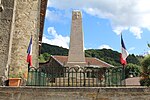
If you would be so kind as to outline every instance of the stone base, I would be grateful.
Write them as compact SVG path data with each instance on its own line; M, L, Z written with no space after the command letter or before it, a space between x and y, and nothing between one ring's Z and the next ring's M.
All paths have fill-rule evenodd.
M0 99L3 100L149 100L150 94L150 88L146 87L125 87L110 87L112 88L104 87L37 87L39 86L28 87L24 86L26 87L0 87Z
M59 87L66 86L71 86L75 87L73 86L77 87L76 86L80 87L91 86L89 87L99 85L101 84L99 80L96 78L87 78L83 79L85 78L78 79L80 78L70 77L68 78L66 77L62 78L55 78L55 82L53 83L48 83L49 86L61 86Z

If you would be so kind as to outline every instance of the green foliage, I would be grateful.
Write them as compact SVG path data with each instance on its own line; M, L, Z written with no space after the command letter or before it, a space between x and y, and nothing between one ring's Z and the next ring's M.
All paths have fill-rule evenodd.
M140 55L136 55L137 60L140 62L140 66L141 64L141 63L144 58L144 56Z
M95 57L100 59L106 62L115 66L121 66L120 61L120 53L116 51L114 51L110 49L90 49L85 51L85 56L88 57ZM127 61L128 63L132 63L138 65L140 65L140 62L137 57L133 54L132 54L127 57Z
M113 51L110 49L88 49L90 50L86 50L85 53L86 55L84 56L89 57L95 57L106 62L115 66L120 66L120 62L119 53L117 51Z
M40 64L42 62L46 62L46 61L43 56L43 54L40 54L39 59Z
M127 61L128 63L132 63L135 64L140 65L140 62L134 54L132 54L127 57Z
M143 77L140 81L141 85L148 86L150 86L150 55L149 55L145 57L142 62L142 77Z
M145 57L142 62L142 69L144 73L149 73L150 71L150 55L149 55Z
M125 77L127 78L131 75L133 75L133 77L138 77L140 75L141 71L140 70L140 66L139 66L135 64L130 63L126 65L125 70L125 74L126 76Z
M43 53L43 56L44 60L48 61L47 60L49 59L50 55L49 53Z
M9 78L23 78L25 71L26 70L22 70L18 71L17 68L10 67L9 72Z
M68 54L68 49L57 46L51 45L44 43L42 43L41 54L46 53L53 55L58 55L67 56Z
M42 53L44 54L40 54L39 58L39 62L44 62L48 61L48 60L50 56L50 54L48 53Z
M116 51L114 51L110 49L88 49L90 50L85 50L85 56L88 57L95 57L112 65L117 66L121 66L120 61L120 53ZM48 54L54 55L58 55L67 56L68 54L68 49L60 47L47 44L43 43L42 46L41 50L41 54L39 58L40 62L45 62L47 60L47 56L49 56ZM127 59L128 64L129 63L131 63L135 64L140 65L139 57L141 61L142 57L135 56L134 54L131 55L129 55ZM49 53L45 55L44 53Z
M21 72L13 74L9 74L9 78L22 78L23 77L23 73Z
M150 44L149 43L147 44L150 49Z

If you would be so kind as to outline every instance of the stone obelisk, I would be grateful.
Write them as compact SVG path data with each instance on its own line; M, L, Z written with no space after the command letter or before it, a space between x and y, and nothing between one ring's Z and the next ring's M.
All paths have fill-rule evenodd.
M84 46L84 39L82 25L82 15L81 11L75 10L73 11L72 12L72 21L71 30L70 39L70 43L69 52L67 65L70 66L72 66L76 65L83 66L87 63L85 61Z

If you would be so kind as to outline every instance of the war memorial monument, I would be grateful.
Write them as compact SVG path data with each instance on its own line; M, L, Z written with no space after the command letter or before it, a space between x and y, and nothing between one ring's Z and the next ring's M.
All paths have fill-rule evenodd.
M33 62L33 66L40 67L38 60L39 53L42 39L44 24L45 15L47 4L47 0L0 0L0 72L1 82L9 77L9 74L16 74L20 72L28 72L28 63L26 62L27 50L31 35L33 36L33 51L32 56ZM84 87L84 83L81 87L77 85L72 87L69 83L68 87L62 87L64 86L59 87L59 83L54 86L56 87L48 86L42 86L38 85L13 87L9 86L1 86L4 84L1 84L0 89L0 100L27 100L25 99L34 100L149 100L150 96L150 87L129 87L111 86L100 87L101 84L98 84L98 86L88 86ZM84 66L88 67L93 68L93 66L106 66L113 67L113 66L97 59L93 58L86 58L84 55L84 41L82 25L82 15L80 11L77 10L73 11L71 31L70 40L71 40L69 54L67 57L53 56L51 58L51 62L57 60L56 64L58 64L62 69L62 66L76 66ZM46 66L50 65L50 62L42 64ZM61 78L65 74L60 74ZM79 75L79 80L80 78L80 74L76 74ZM87 83L89 81L83 81ZM72 83L74 82L73 79ZM74 69L77 70L79 69ZM57 77L59 76L54 76ZM91 76L94 77L96 76ZM54 81L49 81L52 82Z

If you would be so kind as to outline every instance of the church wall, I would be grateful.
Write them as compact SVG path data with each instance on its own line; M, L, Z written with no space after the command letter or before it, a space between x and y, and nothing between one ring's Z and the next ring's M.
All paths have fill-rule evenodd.
M39 3L40 5L40 0L16 0L15 13L14 11L15 15L14 30L13 34L12 49L11 56L10 71L10 75L12 71L17 73L22 71L24 68L26 72L28 67L28 63L26 62L27 54L27 50L31 36L32 34L32 40L33 45L32 52L32 59L33 65L34 67L38 67L38 57L39 49L38 45L39 39L39 16L40 8Z
M13 74L18 73L23 71L21 70L27 71L28 65L27 61L26 63L27 54L27 50L31 36L32 34L33 40L33 45L32 60L34 68L39 66L38 62L39 48L39 44L40 16L40 6L41 0L0 0L4 8L5 9L1 12L0 13L0 77L6 75L7 78L8 74L8 69L9 69L10 74ZM11 73L14 71L16 73Z
M1 6L5 7L4 8L0 13L0 77L5 76L5 73L7 78L8 72L8 65L10 62L11 50L12 40L13 34L13 30L12 32L13 28L12 26L14 23L14 18L13 20L14 16L14 7L15 3L14 0L1 0Z

